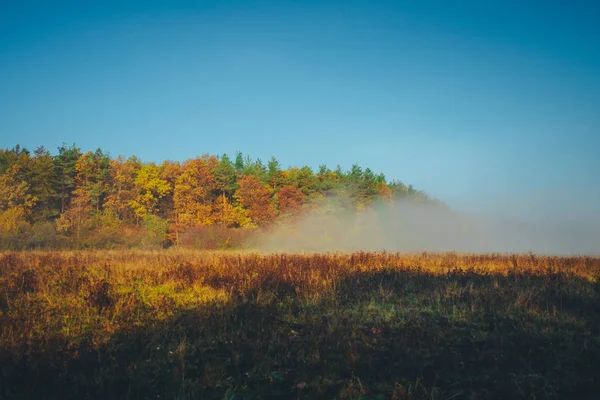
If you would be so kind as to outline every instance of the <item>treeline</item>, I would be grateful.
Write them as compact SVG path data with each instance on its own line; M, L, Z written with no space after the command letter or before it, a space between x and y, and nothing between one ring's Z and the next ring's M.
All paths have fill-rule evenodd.
M11 149L0 149L0 248L19 248L98 247L193 245L209 248L236 247L250 232L289 221L318 204L317 199L336 198L339 207L358 210L367 208L376 201L407 197L428 201L426 194L398 181L387 182L384 176L354 164L348 172L338 166L334 171L322 165L317 172L306 166L283 169L274 156L266 164L260 159L253 160L239 152L233 160L225 154L220 157L208 155L180 162L166 161L161 163L143 162L135 156L112 158L102 150L82 152L80 148L62 144L55 156L41 146L32 152L17 145Z

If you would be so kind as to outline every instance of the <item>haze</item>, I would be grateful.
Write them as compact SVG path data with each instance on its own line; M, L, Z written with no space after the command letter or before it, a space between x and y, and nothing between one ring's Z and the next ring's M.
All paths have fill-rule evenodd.
M469 253L522 253L531 252L548 255L600 255L600 226L594 222L572 221L549 218L543 221L528 221L478 214L459 213L442 205L416 203L407 200L390 203L382 202L363 212L353 212L341 210L335 207L335 203L309 212L293 224L283 224L267 232L252 243L252 248L268 253L277 252L327 252L350 251L449 252L453 251Z

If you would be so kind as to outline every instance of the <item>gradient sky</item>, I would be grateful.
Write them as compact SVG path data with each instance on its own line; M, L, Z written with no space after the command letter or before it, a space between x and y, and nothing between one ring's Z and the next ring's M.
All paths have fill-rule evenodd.
M324 164L348 168L355 162L420 188L461 210L494 210L515 216L557 214L571 219L600 216L600 7L596 1L258 1L33 1L5 0L0 3L0 147L12 147L18 143L31 149L41 144L52 151L63 142L75 143L85 151L100 147L114 155L137 155L145 161L182 160L202 154L243 153L266 160L274 154L284 166Z

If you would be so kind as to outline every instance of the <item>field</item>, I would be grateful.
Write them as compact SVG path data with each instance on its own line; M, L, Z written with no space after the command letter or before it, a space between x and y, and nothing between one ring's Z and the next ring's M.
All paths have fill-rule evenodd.
M600 259L585 257L560 258L525 255L399 254L385 253L321 254L301 255L168 250L164 251L0 252L0 399L128 398L135 399L271 399L303 398L376 399L599 398L600 387Z

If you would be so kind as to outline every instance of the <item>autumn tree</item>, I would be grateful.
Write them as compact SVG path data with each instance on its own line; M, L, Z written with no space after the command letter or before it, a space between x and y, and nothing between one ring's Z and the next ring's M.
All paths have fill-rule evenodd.
M213 162L210 157L206 157L192 159L185 162L182 167L182 171L176 181L174 189L174 205L177 230L198 225L210 225L214 222L212 218L212 204L214 200L214 192L216 188L215 182L215 178L211 172L211 166Z
M136 216L143 219L147 214L156 214L158 210L157 206L161 198L168 194L170 190L170 186L168 182L161 177L161 172L158 166L152 162L141 166L137 171L134 181L136 196L127 203L131 208Z
M298 212L304 203L305 197L303 193L295 187L287 185L282 187L279 191L277 195L280 215L289 214Z
M87 234L93 227L93 210L90 194L86 191L75 192L67 210L61 214L56 223L58 231L69 236L74 235L77 244L81 244L82 232L84 237L88 235Z
M80 156L75 164L76 178L76 187L74 194L80 197L89 199L93 208L98 212L100 209L105 196L108 191L110 175L109 169L110 161L108 155L104 154L101 149L97 149L94 153L90 151Z
M169 184L169 191L159 201L158 207L159 211L158 215L164 218L172 218L175 212L174 209L174 188L177 180L181 172L181 166L179 162L171 161L165 161L160 165L161 177Z
M35 206L37 199L33 195L29 194L29 185L23 178L22 167L16 164L8 168L0 177L0 231L6 233L14 233L27 226L27 220Z
M389 202L390 201L392 200L392 190L390 189L385 181L381 182L380 181L378 188L379 196L383 199Z
M215 224L225 226L229 228L248 226L251 222L247 211L238 204L231 202L225 194L221 194L216 200L213 206L213 219Z
M236 192L235 197L244 208L248 211L248 215L254 223L260 226L265 226L272 221L275 215L274 209L271 200L271 191L256 177L252 175L245 175L238 181L239 187Z
M133 221L134 214L130 206L136 195L136 190L135 177L137 173L142 166L142 162L137 157L133 156L125 160L123 156L120 156L115 159L111 160L109 167L111 184L109 188L106 200L104 204L104 208L116 214L119 219L126 221Z

